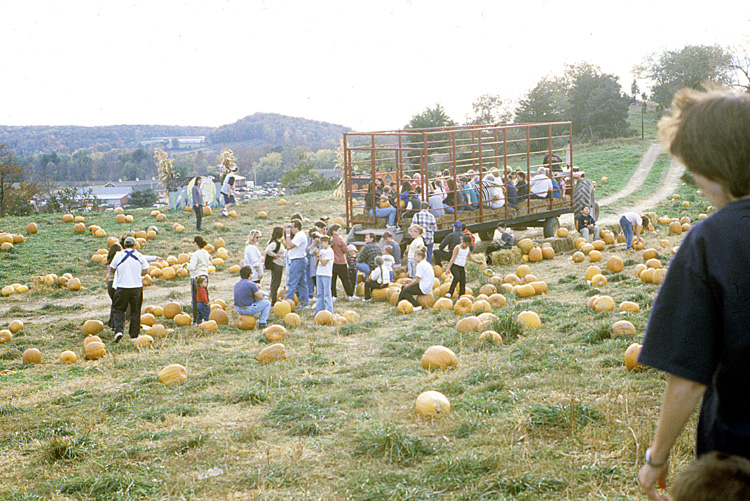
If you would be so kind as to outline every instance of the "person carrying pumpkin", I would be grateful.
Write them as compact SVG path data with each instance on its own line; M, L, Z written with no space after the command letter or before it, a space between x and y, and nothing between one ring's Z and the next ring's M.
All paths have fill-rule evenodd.
M701 400L696 439L696 455L700 457L714 450L750 459L750 330L747 323L750 318L750 269L746 264L750 253L750 232L745 231L750 220L750 94L713 88L706 93L684 88L675 94L671 112L659 122L659 134L668 151L685 165L703 194L717 209L717 213L695 223L684 238L654 301L638 362L665 372L669 375L654 436L645 454L645 463L637 475L643 491L653 500L670 499L657 490L657 485L664 490L668 473L670 450Z

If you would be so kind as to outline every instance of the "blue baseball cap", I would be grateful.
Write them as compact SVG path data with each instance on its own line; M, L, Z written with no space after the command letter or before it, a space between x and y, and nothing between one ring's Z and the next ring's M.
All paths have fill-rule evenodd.
M460 221L455 221L452 226L456 228L461 229L463 228L463 223Z

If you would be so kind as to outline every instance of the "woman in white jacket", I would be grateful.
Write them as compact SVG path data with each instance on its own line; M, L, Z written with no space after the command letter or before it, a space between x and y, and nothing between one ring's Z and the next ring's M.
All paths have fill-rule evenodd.
M252 230L249 234L246 243L246 247L244 253L244 266L250 266L252 269L251 281L259 285L263 276L263 267L264 263L262 254L258 246L262 235L260 231L256 230Z
M197 323L197 303L196 299L197 289L197 279L200 277L205 277L207 282L206 289L208 293L208 268L210 264L210 255L204 248L207 244L201 235L194 238L194 244L195 250L192 255L190 261L187 265L187 268L190 273L191 283L191 292L193 319L193 323Z

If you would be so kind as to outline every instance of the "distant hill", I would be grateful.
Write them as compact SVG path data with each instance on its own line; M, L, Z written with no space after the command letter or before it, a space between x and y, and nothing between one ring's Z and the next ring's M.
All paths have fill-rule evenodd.
M116 149L137 148L160 142L167 149L189 149L242 143L254 148L282 146L286 144L308 145L313 151L325 147L331 148L338 145L342 133L352 129L339 125L270 113L255 113L236 122L218 127L149 125L121 125L88 127L80 126L0 126L0 144L6 144L13 153L19 156L32 156L39 153L72 153L81 148L104 152Z

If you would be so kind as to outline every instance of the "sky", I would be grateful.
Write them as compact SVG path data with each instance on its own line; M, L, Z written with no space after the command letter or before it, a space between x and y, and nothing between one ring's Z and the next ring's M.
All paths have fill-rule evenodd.
M632 69L649 55L691 44L750 47L750 3L746 0L681 1L493 0L369 0L112 0L82 1L0 0L0 41L3 75L0 79L0 125L88 125L143 124L220 126L258 112L277 113L344 125L360 131L402 128L413 116L440 103L451 118L462 124L478 96L493 93L508 101L518 101L543 77L562 74L566 65L587 61L618 77L628 93L634 77Z

